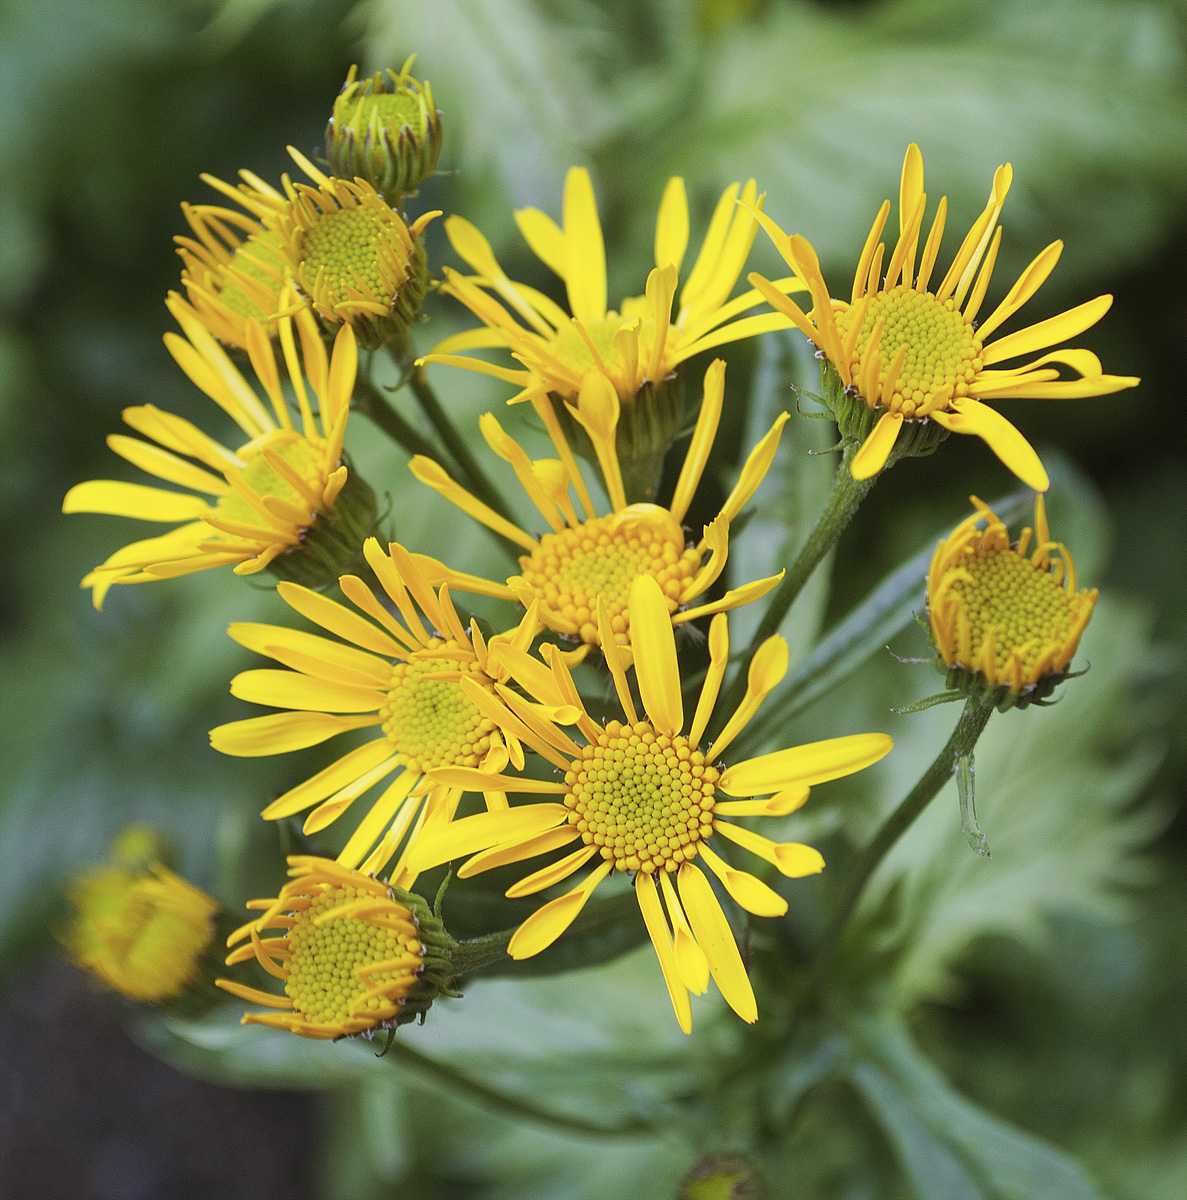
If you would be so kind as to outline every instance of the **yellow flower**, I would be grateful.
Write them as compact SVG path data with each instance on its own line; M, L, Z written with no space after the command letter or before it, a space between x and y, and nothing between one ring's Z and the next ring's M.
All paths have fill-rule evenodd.
M343 641L280 626L234 623L228 630L237 642L290 668L251 670L234 677L230 692L241 699L289 711L229 723L211 730L212 746L228 755L251 757L285 753L322 743L337 734L361 728L375 729L375 736L278 798L261 813L265 819L281 819L318 805L303 823L307 835L326 828L367 790L393 775L338 857L340 864L372 873L381 870L404 842L405 854L397 861L392 880L409 887L416 877L405 869L406 850L421 833L453 819L462 791L426 781L426 772L440 766L482 767L496 773L510 760L522 767L523 759L516 722L492 720L483 701L472 700L463 680L490 697L506 675L491 653L503 643L525 650L538 628L535 611L529 611L516 629L486 641L472 620L469 630L462 626L445 586L435 594L412 556L396 542L385 554L373 537L364 544L365 557L402 621L356 576L342 576L339 586L358 612L296 584L281 583L277 590L293 609ZM492 812L506 807L506 798L494 788L485 797Z
M748 1023L757 1019L756 1002L732 932L701 865L708 868L738 905L759 916L782 916L788 903L757 877L728 865L708 844L717 833L795 878L821 871L824 861L814 848L795 843L777 844L728 820L732 817L786 815L804 804L811 785L846 776L881 759L893 745L885 734L863 734L778 751L720 769L714 764L787 671L789 650L777 634L762 644L750 664L746 696L711 745L702 752L698 746L711 717L730 652L726 617L715 616L709 633L710 664L687 735L674 637L660 586L646 574L633 584L630 601L637 676L644 713L637 713L604 605L598 607L607 658L626 720L601 725L588 716L556 647L543 647L549 668L513 648L498 652L516 681L559 717L538 720L524 740L565 774L563 782L517 779L470 769L439 769L430 777L450 786L539 793L556 799L469 817L419 839L409 863L417 871L466 855L474 855L457 872L461 878L578 843L577 850L514 883L506 892L513 897L536 894L595 862L595 867L576 888L544 905L518 928L507 951L515 959L531 957L553 943L572 923L593 891L613 871L634 873L635 891L681 1027L691 1029L690 993L705 992L711 974L729 1005ZM579 746L560 725L574 723L587 744Z
M602 374L588 374L572 412L594 445L612 512L598 517L570 446L547 400L537 406L560 458L533 461L488 412L479 423L489 446L515 470L516 476L552 531L538 538L506 520L457 484L438 463L419 455L409 463L415 476L467 513L528 552L519 558L522 573L500 584L455 572L439 563L431 563L431 578L455 588L537 605L543 626L589 645L601 644L596 612L599 596L606 605L610 627L621 645L631 645L629 602L633 582L644 574L659 581L673 625L755 600L777 585L783 573L730 590L717 600L694 608L685 607L718 579L726 562L730 524L753 495L771 466L787 414L783 413L749 455L736 486L698 543L686 545L682 522L698 486L718 428L724 389L724 362L715 359L705 374L703 403L670 507L626 502L614 436L621 406L617 394Z
M1002 237L997 222L1013 176L1009 164L998 168L987 205L964 239L945 276L929 291L945 223L947 201L942 197L915 271L925 205L922 156L914 143L905 155L899 202L899 237L886 269L881 238L890 210L889 201L883 203L858 262L849 303L831 299L813 248L801 235L788 236L764 214L756 214L784 258L807 282L814 307L808 316L780 288L754 273L749 281L817 345L860 410L841 422L842 433L863 443L851 463L853 478L868 479L883 469L901 436L934 423L949 432L976 434L1027 486L1045 492L1050 482L1039 458L1022 434L987 402L1021 397L1069 399L1107 394L1137 385L1138 378L1103 374L1099 359L1087 349L1048 349L1091 328L1108 310L1113 298L1105 294L1058 315L991 341L990 337L1034 295L1057 263L1063 244L1057 240L1037 256L990 315L977 325ZM1023 365L997 366L1040 351L1049 351ZM1061 378L1063 367L1074 378Z
M240 199L249 212L243 213L222 206L182 204L181 208L194 237L174 237L184 265L181 280L197 318L222 342L245 350L248 320L258 321L270 338L277 336L276 316L281 312L286 275L281 249L282 240L275 226L276 211L264 203L248 201L244 194L209 176L202 177L215 187ZM282 205L283 197L260 180L255 180L260 195Z
M317 857L295 856L289 858L291 881L282 887L277 898L251 901L247 907L266 910L262 916L237 930L227 941L230 946L251 938L226 958L229 965L254 959L271 975L284 981L284 996L224 979L216 980L217 985L238 998L288 1012L246 1013L241 1023L271 1026L314 1039L329 1039L392 1028L426 1011L444 980L433 981L448 966L447 941L439 925L416 898L395 890L369 876ZM260 938L269 929L281 930L278 936Z
M364 178L395 205L435 170L443 139L441 113L435 106L430 85L412 78L409 73L415 56L409 56L398 74L391 69L360 82L353 64L335 104L325 132L326 152L334 174L347 179Z
M288 152L317 185L284 183L290 201L277 218L287 270L323 318L334 324L345 322L354 326L361 342L369 348L407 336L407 325L419 315L429 277L424 252L417 239L432 219L441 214L436 211L421 216L409 227L368 182L360 179L351 182L326 176L291 146Z
M160 479L191 490L178 491L113 480L94 480L75 485L64 498L63 512L102 513L178 525L168 533L126 545L85 577L81 586L92 588L95 607L101 607L109 586L169 578L209 568L233 565L237 574L253 574L267 567L299 569L302 545L316 528L333 535L329 514L369 533L365 483L342 494L349 473L341 463L343 439L357 366L357 349L351 330L341 330L329 361L317 325L307 307L280 319L277 332L302 421L299 433L290 417L272 347L259 321L247 320L245 340L251 364L271 407L264 403L187 304L175 294L166 302L187 337L165 334L166 345L188 377L237 423L247 440L235 450L218 443L187 420L149 405L126 408L123 421L150 441L113 434L107 444L123 458ZM299 357L293 327L302 345Z
M70 923L60 936L68 952L75 961L113 989L134 1000L147 1004L177 1000L201 979L203 959L214 935L219 903L157 862L132 862L121 856L118 841L109 864L94 867L76 876L66 892L74 911Z
M586 169L574 167L566 175L562 227L537 208L516 211L518 228L536 255L565 282L571 316L540 292L506 277L485 237L470 222L454 215L444 223L453 248L477 274L468 277L446 267L444 291L457 297L488 327L444 340L422 361L447 363L501 378L522 388L516 401L550 393L575 401L587 376L595 371L609 380L622 404L629 404L644 386L662 384L688 357L729 342L790 325L779 313L735 319L762 300L753 290L729 300L757 232L756 219L738 205L739 185L731 184L721 196L696 262L684 286L674 320L671 309L689 237L689 212L682 178L670 178L661 202L655 233L655 268L650 272L643 295L623 299L620 312L607 308L605 246L590 178ZM511 371L453 351L486 347L506 347L527 369ZM763 201L751 179L740 193L743 204L761 210ZM799 291L802 282L793 276L773 286Z
M1018 543L1012 547L1005 525L981 500L971 497L977 511L937 546L928 577L928 613L933 642L949 674L949 687L962 682L987 693L1003 707L1045 698L1064 677L1094 607L1099 592L1076 588L1076 572L1071 556L1063 545L1051 540L1041 495L1036 497L1034 530L1025 528Z

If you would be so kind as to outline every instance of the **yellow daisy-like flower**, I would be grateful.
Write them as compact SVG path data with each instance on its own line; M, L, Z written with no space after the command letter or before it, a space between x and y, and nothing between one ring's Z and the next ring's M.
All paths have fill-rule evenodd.
M429 280L426 258L417 238L440 211L427 213L408 226L366 180L347 181L326 176L291 146L291 155L317 185L284 182L290 201L277 218L287 269L322 317L334 324L344 322L354 326L362 344L372 347L406 336L408 324L418 317Z
M214 936L218 902L159 863L139 864L118 861L91 869L74 878L66 893L74 911L70 923L60 936L71 958L120 994L142 1003L159 1003L180 999L201 977L203 960Z
M883 469L900 438L933 422L945 431L978 435L1027 486L1045 492L1050 482L1039 458L1022 434L1003 416L984 402L1015 398L1076 398L1108 394L1137 385L1138 378L1103 374L1099 358L1083 348L1048 349L1091 328L1108 311L1113 298L1105 294L1058 315L991 341L992 335L1033 297L1059 260L1063 244L1057 240L1039 254L988 317L977 323L1000 245L1001 227L995 228L1013 176L1008 163L997 170L988 204L968 233L940 284L930 288L946 217L947 201L942 197L915 270L926 200L921 152L913 143L905 155L899 202L899 238L884 270L885 247L880 239L890 211L889 200L882 205L859 259L849 303L831 299L813 247L800 235L789 236L761 212L756 214L785 260L808 284L814 308L807 314L784 295L782 288L753 273L749 281L816 344L856 402L856 412L841 419L842 433L863 442L851 464L853 478L868 479ZM1049 351L1023 365L997 366L1041 351Z
M274 226L278 210L261 202L250 203L243 193L208 175L203 179L240 200L249 210L241 213L223 206L182 204L181 208L194 237L174 237L184 265L181 280L191 306L202 323L223 343L246 349L247 321L256 320L270 337L277 336L276 318L284 306L282 300L286 279L281 236ZM282 206L285 198L250 173L258 195Z
M980 499L970 498L978 510L937 546L928 577L928 613L933 642L949 673L951 687L959 682L988 693L1004 707L1047 697L1066 672L1093 611L1098 590L1077 589L1075 566L1065 546L1051 540L1041 494L1036 499L1034 528L1025 527L1018 543L1012 546L1005 525Z
M225 979L215 980L218 986L241 999L286 1012L245 1013L241 1023L270 1026L315 1039L332 1039L394 1027L426 1011L439 988L431 986L431 979L448 966L441 926L412 897L398 892L370 876L312 856L289 857L291 881L283 886L276 898L251 901L247 907L266 910L262 916L237 930L227 941L230 946L251 939L227 956L228 965L255 959L270 975L284 981L284 996ZM269 929L283 931L277 936L260 938Z
M188 377L237 423L247 440L236 450L216 442L189 421L147 404L124 409L123 421L150 441L114 434L106 440L113 451L157 478L190 489L184 492L113 480L94 480L75 485L63 500L64 513L101 513L178 525L168 533L124 546L82 579L99 608L112 584L134 584L232 564L237 574L253 574L271 565L278 572L289 560L281 559L321 531L329 544L346 537L340 549L357 553L357 540L369 532L368 504L373 518L374 498L362 483L343 494L349 472L341 463L343 439L357 367L357 346L349 327L339 333L329 360L318 327L307 307L278 321L278 336L301 418L300 432L293 425L271 344L258 320L247 320L245 343L255 374L269 401L265 404L191 309L175 294L166 302L187 337L166 333L165 344ZM302 556L295 552L289 564L295 571Z
M540 292L506 277L483 234L462 217L452 216L444 223L453 248L477 274L468 277L446 267L444 291L457 297L488 327L444 340L422 361L446 363L495 376L521 387L517 400L550 393L575 401L588 374L596 371L610 381L622 404L629 404L644 386L662 384L688 357L723 344L790 325L784 317L770 313L735 319L762 300L754 290L729 300L757 232L757 220L739 204L739 184L731 184L721 196L697 260L681 292L675 319L671 310L689 238L689 211L682 178L670 178L661 202L655 233L655 268L650 272L643 295L623 299L620 312L608 308L604 240L590 177L586 169L574 167L568 172L564 194L562 227L537 208L516 211L517 226L536 255L565 282L571 316ZM527 369L511 371L454 351L485 347L506 347ZM743 205L761 210L763 200L751 179L741 191ZM793 276L773 286L799 291L803 282Z
M614 871L634 873L635 891L681 1027L691 1029L690 993L705 992L711 974L729 1005L748 1023L757 1019L756 1002L731 929L701 866L706 867L740 906L759 916L782 916L788 903L761 880L728 864L709 844L716 833L773 864L784 876L799 877L821 871L824 861L814 848L795 843L777 844L728 820L731 816L784 816L804 804L811 785L846 776L881 759L893 745L885 734L863 734L782 750L720 769L715 763L787 671L789 650L778 634L762 644L751 662L746 695L713 743L703 751L698 746L711 717L730 652L726 617L715 616L709 635L711 661L687 735L675 639L659 583L645 574L634 583L630 601L637 677L644 713L637 712L604 604L598 608L606 655L626 720L600 725L588 716L556 647L543 647L549 668L519 651L500 651L500 657L524 689L568 719L540 721L527 742L565 774L563 782L526 780L469 769L440 769L431 777L450 786L553 794L557 799L469 817L419 839L409 863L417 871L470 854L458 873L463 877L580 843L575 851L514 883L506 892L512 898L536 894L595 862L595 867L576 888L544 905L518 928L507 951L515 959L531 957L553 943L567 929L599 884ZM587 744L579 746L560 725L574 723Z
M290 668L251 670L234 677L231 694L250 702L291 710L221 725L210 732L212 746L228 755L251 757L284 753L318 744L349 730L372 728L375 736L278 798L261 813L265 819L282 819L318 805L303 823L307 835L328 827L368 790L393 775L338 857L340 864L372 873L382 870L403 843L406 847L391 876L394 883L409 887L416 877L405 870L406 849L423 832L453 819L462 790L426 782L426 772L441 766L480 767L495 773L511 762L523 766L518 722L500 719L503 707L493 701L507 674L492 653L502 643L526 650L538 628L535 609L528 612L515 630L492 637L489 647L473 620L468 631L461 623L445 586L434 593L412 554L395 542L386 554L373 537L364 544L365 558L387 595L383 603L358 576L343 576L338 583L356 611L297 584L280 583L279 594L293 609L343 641L265 623L233 623L228 631L237 642ZM506 797L494 788L485 797L490 810L506 808ZM461 685L468 680L481 696L477 701Z
M537 605L541 622L550 629L593 646L601 643L596 606L602 601L618 643L631 645L629 600L633 582L643 574L658 581L673 625L750 602L776 586L783 574L746 584L709 603L693 608L685 607L717 581L726 563L730 525L761 483L773 460L787 415L783 412L749 456L736 486L698 544L686 543L682 522L698 486L718 428L724 391L724 361L715 360L705 374L703 403L670 507L626 502L616 445L620 398L602 374L588 374L572 411L595 448L612 511L598 517L566 437L547 403L539 407L560 458L533 461L489 412L480 419L481 430L491 448L515 469L516 476L552 531L538 538L506 520L456 483L438 463L419 455L409 463L416 477L479 521L528 551L520 559L521 573L500 584L455 572L439 563L432 564L432 579L464 590Z

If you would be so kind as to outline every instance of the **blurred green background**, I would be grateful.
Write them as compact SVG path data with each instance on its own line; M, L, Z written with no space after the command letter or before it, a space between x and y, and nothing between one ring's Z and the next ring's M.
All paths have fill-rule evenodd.
M61 878L132 818L160 823L176 837L184 873L235 904L262 885L244 865L279 848L257 811L314 761L223 760L206 743L211 725L245 715L226 685L247 658L223 633L228 620L279 618L283 608L267 588L220 574L116 591L98 615L77 580L131 535L117 519L59 514L70 485L121 470L103 443L125 405L152 402L209 424L209 411L161 346L182 200L210 200L199 171L229 179L244 165L276 182L290 143L312 153L347 67L398 66L413 50L446 116L446 152L415 206L461 212L484 229L513 277L552 286L515 232L511 208L533 203L555 214L569 164L591 167L606 231L612 297L643 290L657 200L670 173L687 179L695 244L724 185L755 175L777 222L812 239L831 278L846 279L880 200L895 196L905 144L921 144L932 205L945 192L952 206L945 256L984 201L995 166L1011 160L1015 174L991 301L1049 240L1067 242L1061 264L1026 314L1035 320L1108 290L1114 310L1082 339L1114 373L1142 375L1139 390L1078 402L1015 401L1005 410L1056 468L1052 523L1103 598L1082 653L1094 666L1053 711L998 717L978 752L979 808L996 858L988 864L967 851L947 792L879 875L864 917L878 938L877 974L898 1034L926 1053L965 1098L1079 1159L1098 1191L1049 1194L1159 1200L1187 1195L1187 831L1182 802L1187 766L1187 477L1183 391L1187 367L1187 4L1136 0L888 0L842 3L746 0L231 0L223 6L155 0L5 0L0 7L0 504L4 551L0 614L4 755L0 825L0 1174L20 1195L135 1200L158 1197L669 1196L696 1158L697 1136L601 1142L534 1128L479 1109L349 1047L317 1047L224 1024L190 1031L140 1023L135 1038L209 1084L190 1082L122 1039L121 1008L57 963L51 935ZM732 1052L730 1021L711 1013L688 1043L676 1032L648 949L574 977L485 981L412 1034L422 1048L564 1107L641 1109L711 1081ZM786 1106L766 1131L773 1195L805 1197L1032 1197L1028 1186L957 1152L972 1184L943 1183L951 1137L925 1120L928 1102L1005 1161L1017 1146L903 1061L892 1072L788 1083ZM787 624L796 661L888 572L965 514L969 492L993 499L1014 486L979 440L954 437L933 457L888 474ZM938 677L879 654L789 730L791 740L880 727L900 746L884 770L811 806L795 829L840 865L943 742L953 710L894 718L889 708L937 689ZM737 570L783 563L828 486L827 426L794 417ZM729 353L729 430L715 458L722 477L813 369L800 338L787 335ZM396 533L416 549L445 544L472 571L497 562L482 537L410 485L400 455L359 418L347 445L398 516ZM499 384L439 368L436 382L465 423L506 396ZM432 335L469 325L468 315L434 299ZM902 655L926 652L913 626L893 643ZM431 263L453 261L438 230L429 241ZM751 266L776 268L760 238ZM869 1081L896 1077L901 1096Z

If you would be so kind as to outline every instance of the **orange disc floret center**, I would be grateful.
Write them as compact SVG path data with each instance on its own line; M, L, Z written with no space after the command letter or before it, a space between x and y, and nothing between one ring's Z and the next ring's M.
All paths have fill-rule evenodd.
M317 923L317 918L335 908L374 896L351 886L320 889L306 910L295 914L295 924L287 933L288 949L286 991L296 1011L312 1024L343 1027L350 1018L372 1018L377 1022L390 1018L418 978L421 969L406 960L424 958L412 913L393 903L382 925L351 916ZM396 962L387 970L373 971L371 967Z
M586 746L565 779L571 788L563 802L571 810L567 820L579 830L586 845L597 846L602 857L621 871L673 872L696 855L696 844L711 835L717 770L706 764L702 752L691 749L686 738L658 733L647 721L632 726L610 721L592 745Z
M873 398L866 394L867 402L910 417L944 407L949 399L966 396L982 365L981 346L972 327L952 299L941 301L931 294L901 285L871 297L849 363L853 381L860 383L865 375L868 357L876 351L880 361L875 388L862 389L876 392ZM837 323L842 343L850 336L859 308L853 306L837 314ZM884 394L888 373L904 346L906 353L888 394ZM879 340L873 345L873 336L878 325L883 324Z
M1064 647L1072 637L1078 599L1057 582L1050 572L1013 551L981 547L960 562L968 576L955 579L948 589L968 620L971 644L976 662L955 664L978 670L981 650L991 633L994 639L994 661L999 675L1015 654L1022 663L1023 683L1035 683L1040 673L1040 660L1049 661L1051 647Z
M431 639L429 652L420 652L407 662L394 665L387 703L381 711L384 733L398 751L408 756L410 770L426 771L439 767L479 767L490 746L495 724L466 696L456 676L463 671L489 686L488 679L475 662L465 663L449 655L463 648L454 640ZM445 674L453 675L453 679L433 678Z
M320 291L318 280L331 292L336 303L347 299L349 292L369 291L377 297L393 298L379 264L379 247L390 241L390 235L381 216L364 204L321 213L304 234L300 247L302 275L308 286Z
M685 585L699 568L701 557L694 548L686 548L682 528L662 509L659 516L631 519L617 513L543 536L537 549L520 560L524 579L541 602L540 618L550 629L580 637L585 643L598 644L597 609L599 597L605 606L615 633L629 643L629 602L632 583L643 574L650 574L659 582L671 613L682 603Z

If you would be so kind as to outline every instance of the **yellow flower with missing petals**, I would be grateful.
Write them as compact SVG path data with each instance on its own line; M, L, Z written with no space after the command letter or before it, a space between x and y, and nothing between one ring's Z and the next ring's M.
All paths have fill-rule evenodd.
M971 497L977 511L937 546L928 577L928 611L932 640L949 675L949 684L1007 708L1045 699L1063 679L1093 611L1098 590L1077 589L1076 568L1065 546L1051 540L1042 495L1036 497L1034 529L1024 529L1018 543L1012 546L1005 525L981 500Z
M170 533L125 545L83 579L99 608L111 585L147 582L231 564L237 574L253 574L266 568L300 577L323 568L306 553L315 544L336 555L344 570L374 523L375 500L368 486L342 466L342 445L357 366L357 347L349 328L339 333L329 360L317 324L306 307L280 319L277 332L300 415L300 431L290 415L272 346L258 321L246 322L246 342L250 362L269 402L265 404L186 303L175 295L167 303L186 336L165 334L166 346L190 379L236 422L247 440L235 450L218 443L187 420L146 404L123 410L124 422L150 441L112 434L107 445L123 458L160 479L191 490L178 491L113 480L94 480L75 485L63 500L64 513L101 513L177 525Z
M538 628L535 609L529 611L516 629L492 638L489 646L472 620L469 630L462 625L445 586L434 593L411 554L396 542L385 553L373 537L364 544L365 558L387 594L383 603L358 576L343 576L338 583L353 609L295 584L280 583L279 594L294 610L342 640L267 624L235 623L228 630L237 642L290 668L250 670L235 676L230 691L240 699L289 711L224 724L211 731L212 746L227 755L251 757L285 753L319 744L350 729L374 729L375 736L278 798L261 813L265 819L282 819L318 805L303 823L308 835L330 826L365 792L392 776L337 858L345 866L372 873L384 868L402 844L405 848L392 873L393 882L409 887L416 877L405 870L406 850L420 834L452 819L461 797L460 789L431 784L425 774L438 766L481 767L496 773L510 761L523 767L518 721L500 721L502 707L487 703L507 674L493 654L503 644L526 650ZM491 811L506 808L506 798L495 787L485 798ZM479 698L461 686L468 680Z
M948 209L943 197L921 253L919 247L926 201L921 152L913 143L905 155L899 201L899 236L886 268L881 238L890 210L889 200L882 205L858 262L849 303L831 299L813 247L800 235L789 236L764 214L756 214L784 258L808 284L814 308L806 315L778 286L753 273L749 281L814 342L839 376L847 395L835 411L842 434L862 443L850 466L855 479L868 479L882 470L894 451L934 448L936 430L978 435L1024 483L1041 492L1049 487L1048 475L1026 438L986 401L1025 398L1070 399L1108 394L1137 385L1137 377L1104 375L1099 359L1087 349L1050 348L1091 328L1108 311L1113 298L1105 294L1065 312L991 341L992 335L1033 297L1059 260L1063 244L1057 240L1039 254L987 318L976 324L1000 246L1001 228L996 227L1013 175L1008 163L997 170L989 200L938 285L931 285ZM1039 357L1019 366L998 365L1043 351Z
M565 774L563 782L525 780L473 770L440 769L431 777L451 786L539 793L556 799L468 817L421 838L410 855L410 866L420 870L471 854L458 873L460 878L577 844L577 849L513 884L506 893L515 898L539 893L593 863L595 868L571 891L545 904L518 928L507 951L515 959L529 958L548 947L568 928L599 884L614 871L634 873L634 888L682 1030L691 1030L690 992L704 993L711 975L731 1007L748 1023L757 1019L757 1005L731 929L702 867L707 868L741 907L758 916L782 916L788 903L761 880L728 864L709 844L716 833L769 862L793 879L821 871L824 861L814 848L794 843L777 844L728 820L732 817L785 815L802 806L812 785L848 775L876 762L891 749L891 739L879 733L844 737L770 753L722 769L714 765L788 669L786 641L776 635L762 644L750 664L746 696L705 751L698 748L712 713L730 652L726 617L715 616L709 635L710 664L687 735L674 637L659 583L645 574L634 583L630 600L636 671L644 713L637 712L604 604L599 610L607 658L626 720L600 725L588 716L556 647L543 647L549 668L519 651L499 653L524 690L555 710L574 709L575 720L539 720L524 740ZM586 744L578 745L560 725L575 724Z
M74 910L69 924L60 936L71 958L111 988L136 1001L155 1004L179 1000L201 982L203 961L214 936L219 904L158 862L132 861L121 856L119 839L112 850L112 862L83 872L72 881L66 895Z
M284 983L284 996L225 979L216 980L217 985L240 999L287 1011L245 1014L240 1023L265 1025L315 1039L330 1039L394 1028L424 1014L446 985L451 941L420 899L328 860L309 856L289 857L291 879L275 898L251 901L247 907L267 910L228 938L229 946L251 939L227 956L228 965L253 960ZM281 931L276 937L260 937L270 929Z
M454 215L444 223L453 248L477 274L468 277L446 267L444 291L456 297L481 319L488 328L445 339L422 361L447 363L499 377L522 388L518 400L549 393L575 401L588 374L596 371L609 380L622 403L627 406L644 386L662 384L688 357L729 342L790 325L777 313L734 319L762 301L754 290L729 300L758 230L755 218L738 204L739 184L731 184L721 196L696 262L684 286L675 318L671 310L689 238L689 211L682 178L670 178L661 202L655 233L655 268L649 273L644 295L624 299L619 312L608 308L604 242L591 181L586 169L573 167L566 176L562 227L537 208L516 211L517 226L537 257L565 281L571 316L537 290L510 280L501 269L486 238L469 222ZM495 346L508 348L526 370L506 370L453 351ZM742 204L761 210L763 200L751 179L741 191ZM773 285L799 291L804 284L793 276Z
M571 413L588 433L597 455L613 511L598 517L569 444L547 401L539 408L560 458L533 461L488 412L479 422L490 447L515 470L516 476L552 531L538 538L505 520L454 481L438 463L419 455L409 462L415 476L467 513L528 552L520 557L521 573L501 584L456 572L433 560L424 560L434 582L445 582L458 589L537 605L543 626L592 646L602 642L596 611L599 599L606 605L610 627L621 645L631 645L629 598L634 580L645 575L658 581L673 625L756 600L777 585L783 574L743 585L704 605L686 607L718 579L726 562L730 525L761 483L773 460L787 414L783 413L749 455L738 482L699 542L686 544L682 522L697 489L718 428L724 391L724 361L714 360L705 374L703 403L670 507L626 501L615 443L620 400L603 375L588 375Z

